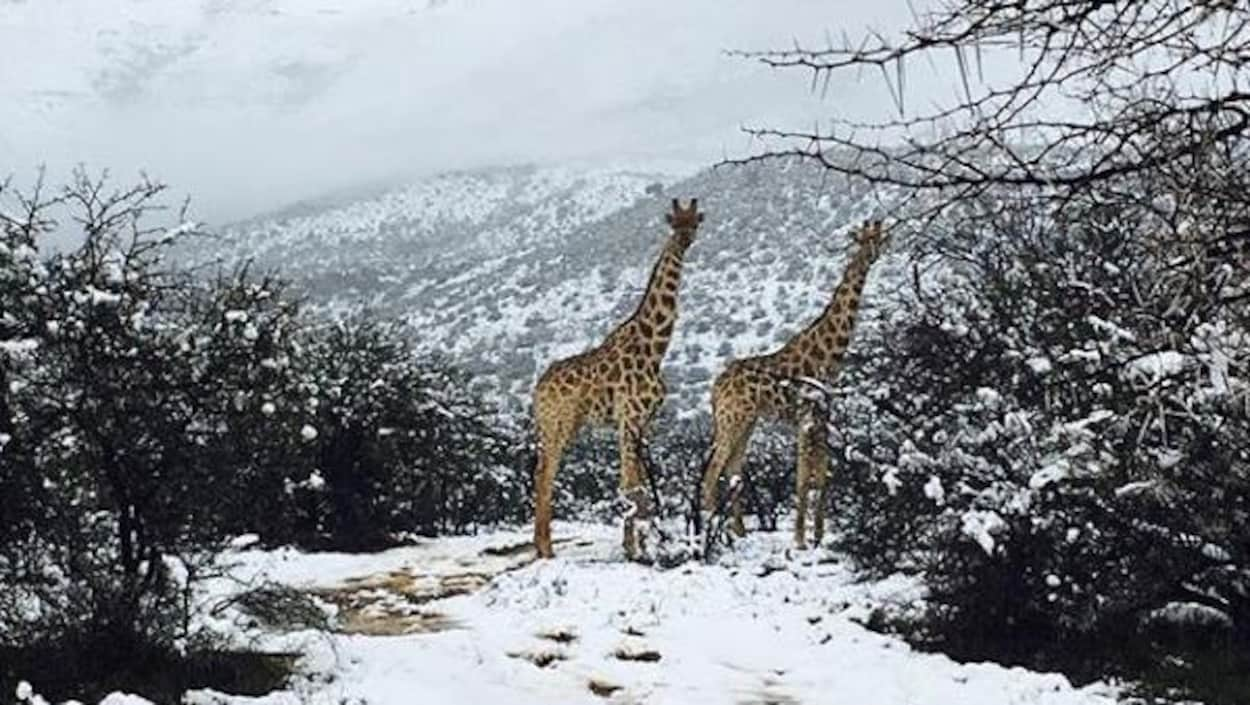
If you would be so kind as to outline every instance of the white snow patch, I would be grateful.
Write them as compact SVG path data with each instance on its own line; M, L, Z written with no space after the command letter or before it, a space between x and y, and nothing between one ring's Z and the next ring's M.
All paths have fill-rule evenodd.
M1089 315L1086 320L1096 329L1107 334L1113 339L1117 339L1132 342L1136 340L1136 336L1130 331L1112 322L1093 315Z
M1186 362L1186 357L1178 351L1162 351L1143 356L1127 364L1125 370L1125 377L1148 382L1155 382L1167 377L1178 373L1184 369Z
M39 340L31 338L29 339L21 339L0 341L0 353L13 358L18 358L29 354L39 348Z
M1173 602L1151 611L1147 616L1148 621L1172 624L1190 625L1212 627L1232 627L1232 621L1226 613L1212 607L1192 602Z
M899 468L891 466L882 474L881 481L886 487L889 494L893 496L901 489L903 482L898 478Z
M1046 357L1034 357L1026 361L1027 366L1035 373L1039 375L1044 375L1050 372L1053 368L1052 364Z
M1002 396L998 391L988 387L981 387L976 390L976 395L979 401L984 405L991 408L998 406L1002 401Z
M106 696L100 703L100 705L152 705L152 703L146 699L136 695L118 692L113 692Z
M1030 477L1028 485L1031 489L1035 490L1040 489L1054 482L1067 478L1070 474L1070 467L1064 462L1056 462L1047 465L1033 473Z
M118 293L99 289L93 286L88 285L76 298L81 302L88 302L92 305L115 305L121 302L122 296Z
M837 555L822 551L792 552L788 531L750 534L714 565L692 564L662 571L621 561L619 528L555 523L556 559L533 562L528 530L429 540L412 546L366 555L249 550L228 552L222 562L229 574L209 585L210 597L227 598L241 587L266 578L298 589L339 588L365 576L407 575L422 581L472 574L491 578L476 592L424 602L418 608L447 617L456 627L444 631L390 636L265 632L241 626L242 635L265 649L299 648L305 655L290 689L258 698L241 698L203 689L186 695L188 705L332 705L347 702L394 705L413 703L503 703L525 705L555 703L642 702L657 705L707 705L740 702L822 703L835 701L871 705L999 705L1113 705L1117 691L1104 683L1075 689L1064 677L985 663L959 664L940 654L918 653L896 637L871 632L858 623L875 605L916 606L925 594L917 581L900 575L863 583ZM969 518L987 535L995 531L997 516L987 512ZM114 693L106 705L140 705L142 701ZM591 682L614 689L606 700L590 691Z
M228 544L231 549L240 550L258 544L261 537L254 533L246 533L238 536L230 540Z
M985 510L969 510L961 516L961 527L963 534L974 540L988 555L992 555L996 546L995 534L1000 533L1006 528L1006 524L996 512Z
M314 469L305 480L303 484L315 491L319 491L325 487L326 483L319 471Z
M1154 480L1140 480L1124 484L1114 490L1115 496L1119 497L1140 494L1144 492L1151 491L1155 489L1158 483Z
M192 221L187 221L166 230L162 237L162 242L169 242L183 235L195 232L200 227L199 223Z

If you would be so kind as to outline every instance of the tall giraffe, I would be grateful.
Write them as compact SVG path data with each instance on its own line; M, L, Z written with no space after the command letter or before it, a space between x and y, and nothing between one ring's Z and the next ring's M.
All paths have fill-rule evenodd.
M732 478L740 478L744 453L755 424L760 418L781 420L795 426L798 436L795 541L800 548L805 546L805 526L810 492L818 492L813 534L817 545L822 538L829 458L827 443L827 411L824 404L803 392L809 382L826 383L836 379L841 360L849 344L868 270L878 257L886 241L880 221L866 222L852 234L857 247L836 290L821 316L773 353L731 361L715 382L712 395L713 415L713 445L704 470L702 500L705 513L716 509L719 477L728 469ZM743 533L740 496L736 496L733 508L735 532Z
M596 348L552 364L539 379L534 394L534 413L538 444L538 457L535 470L535 510L534 543L539 557L551 557L552 494L554 479L565 450L583 424L615 425L618 433L621 490L635 507L626 516L623 539L626 556L632 560L639 555L633 523L650 512L642 482L645 471L639 451L650 422L667 392L659 369L672 337L677 314L677 294L684 257L704 216L697 208L697 198L686 209L674 198L671 212L665 216L672 231L658 259L637 310Z

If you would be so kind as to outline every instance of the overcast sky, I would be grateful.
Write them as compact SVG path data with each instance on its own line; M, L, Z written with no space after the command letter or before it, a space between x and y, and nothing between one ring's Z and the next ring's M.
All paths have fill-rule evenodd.
M823 115L879 113L889 106L879 76L835 84L823 102L808 92L808 75L775 72L723 54L723 49L776 47L848 33L858 38L869 26L896 33L910 17L904 0L323 0L0 0L0 172L26 177L43 162L57 175L78 161L128 177L142 168L192 197L199 216L216 222L250 215L328 190L450 169L526 162L701 165L751 150L738 129L743 124L808 127Z

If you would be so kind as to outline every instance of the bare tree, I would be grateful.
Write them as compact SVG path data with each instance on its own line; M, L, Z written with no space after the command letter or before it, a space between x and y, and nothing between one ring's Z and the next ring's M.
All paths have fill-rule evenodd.
M1194 154L1220 145L1241 148L1250 125L1250 97L1246 69L1250 62L1250 6L1233 0L938 0L937 8L916 18L897 41L875 32L859 43L827 41L826 47L736 53L776 68L811 72L813 89L827 87L834 76L869 70L885 78L898 116L870 123L835 117L827 127L796 131L758 127L747 132L763 141L764 149L735 163L788 156L814 160L835 172L874 183L968 198L1000 185L1061 191L1143 171L1185 166ZM917 65L953 60L961 85L953 103L914 111L908 102L908 79ZM1019 62L1018 74L1004 85L990 85L983 70L988 61L1002 62L1012 54Z

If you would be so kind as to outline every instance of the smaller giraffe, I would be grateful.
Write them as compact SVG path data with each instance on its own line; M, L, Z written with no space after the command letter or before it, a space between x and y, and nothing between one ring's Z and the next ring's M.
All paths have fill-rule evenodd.
M551 364L541 376L534 391L534 414L539 452L535 469L535 511L534 542L538 557L552 557L551 531L553 482L565 450L583 424L615 425L618 433L621 490L634 505L626 517L623 542L627 558L637 559L639 548L633 522L646 518L650 511L642 481L646 475L641 452L646 432L667 391L659 368L671 340L677 316L677 295L685 253L693 242L704 214L698 211L696 198L685 208L674 198L671 212L665 216L672 231L657 261L637 310L596 348Z
M821 316L773 353L731 361L715 381L712 394L713 430L712 448L704 468L702 499L705 514L717 508L719 478L728 469L731 478L740 479L745 451L757 419L781 420L796 427L798 447L797 456L795 545L806 547L806 522L810 493L817 493L813 535L818 546L823 537L829 454L827 443L827 411L824 404L804 391L813 382L821 384L836 380L842 357L848 348L868 270L882 251L887 240L880 221L866 222L852 234L857 248L836 291ZM733 528L738 535L744 533L740 495L733 502Z

